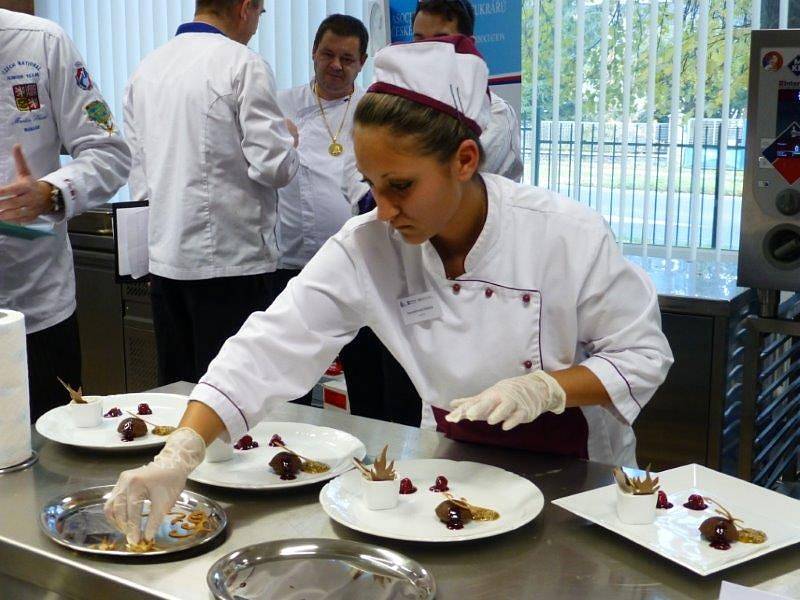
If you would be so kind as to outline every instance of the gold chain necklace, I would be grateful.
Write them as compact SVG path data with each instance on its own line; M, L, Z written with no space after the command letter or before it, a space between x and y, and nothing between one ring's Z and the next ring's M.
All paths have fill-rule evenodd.
M348 114L352 94L347 98L347 105L342 120L335 135L333 133L328 122L321 100L317 90L317 85L315 81L313 88L314 93L326 128L332 140L328 148L329 154L335 157L341 155L344 150L342 144L338 142L338 138L342 130Z

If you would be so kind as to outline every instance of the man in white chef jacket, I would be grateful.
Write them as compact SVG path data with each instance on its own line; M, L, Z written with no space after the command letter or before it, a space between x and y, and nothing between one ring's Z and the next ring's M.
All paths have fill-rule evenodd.
M76 308L74 271L71 248L67 234L67 219L108 201L127 179L131 162L129 149L118 132L114 118L71 40L59 26L45 19L0 9L0 221L21 225L35 224L51 231L52 235L30 239L0 235L0 307L18 310L25 315L32 420L55 406L70 401L57 376L77 388L81 385L81 361ZM63 146L74 160L61 167L59 156Z
M421 401L418 393L405 371L368 328L364 328L352 343L343 348L341 355L347 384L350 409L353 414L416 426L420 423ZM482 171L499 175L520 182L524 171L521 155L519 120L512 107L498 95L490 91L490 122L479 138L486 156ZM475 11L469 0L419 0L413 20L413 36L415 41L458 34L474 37ZM363 213L375 206L370 197L358 203ZM355 177L350 184L356 189L363 184Z
M322 21L316 33L312 49L314 76L312 81L278 93L278 102L284 114L297 125L300 141L298 147L300 165L297 175L291 183L279 190L278 216L279 274L282 289L305 265L328 238L335 234L352 215L351 203L342 187L347 170L355 170L352 137L353 112L365 92L354 83L367 58L368 33L363 23L355 17L334 13Z
M279 190L277 238L280 254L277 274L279 291L283 290L290 279L296 276L327 239L336 233L353 214L347 187L348 181L362 179L356 171L352 140L352 116L364 91L354 83L367 58L368 33L363 23L355 17L334 13L322 21L316 33L312 48L314 78L309 82L278 93L278 101L283 113L298 127L300 166L297 174L290 184ZM297 401L307 404L312 403L310 393Z
M125 128L134 155L130 186L133 199L149 201L149 263L154 322L158 353L158 377L161 384L177 380L197 381L228 336L236 332L252 311L264 310L276 296L275 273L278 255L275 237L277 190L290 182L297 170L296 129L285 120L276 100L274 74L263 58L245 46L258 28L264 0L196 0L195 21L181 25L173 39L146 57L128 83L124 103Z

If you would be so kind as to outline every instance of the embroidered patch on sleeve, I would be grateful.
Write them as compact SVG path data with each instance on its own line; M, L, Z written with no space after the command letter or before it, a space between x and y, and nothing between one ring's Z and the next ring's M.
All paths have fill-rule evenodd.
M107 104L103 101L99 100L95 100L85 106L85 111L88 119L94 123L103 130L110 134L116 132L112 114Z
M88 91L93 89L93 82L86 68L80 63L75 63L75 73L74 75L75 81L78 87L83 90Z
M38 92L38 84L33 83L21 84L12 86L13 93L16 106L19 111L29 112L41 108Z

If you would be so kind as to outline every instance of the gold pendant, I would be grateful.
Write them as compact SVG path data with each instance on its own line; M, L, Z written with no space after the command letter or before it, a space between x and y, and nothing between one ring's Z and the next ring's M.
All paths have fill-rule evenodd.
M338 156L342 154L344 150L343 146L339 143L334 141L329 146L328 150L330 155L334 156Z

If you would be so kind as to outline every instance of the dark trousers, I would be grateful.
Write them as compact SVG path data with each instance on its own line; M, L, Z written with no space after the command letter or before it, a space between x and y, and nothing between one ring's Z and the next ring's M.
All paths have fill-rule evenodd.
M278 269L275 273L277 291L276 296L280 294L286 287L289 281L300 273L300 269ZM312 404L312 393L310 390L308 393L301 397L291 401L296 404L311 406Z
M420 425L422 404L419 394L403 368L372 331L366 327L361 329L352 342L344 347L340 353L340 357L344 371L351 414L417 427Z
M46 329L26 336L31 418L32 422L51 409L70 402L69 394L58 381L59 377L75 389L81 388L81 353L77 318L75 313L64 321Z
M197 382L207 370L209 364L218 353L225 341L237 332L251 313L265 310L277 296L274 273L188 281L176 280L150 275L154 325L158 357L158 385L165 385L179 380Z

